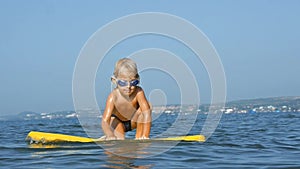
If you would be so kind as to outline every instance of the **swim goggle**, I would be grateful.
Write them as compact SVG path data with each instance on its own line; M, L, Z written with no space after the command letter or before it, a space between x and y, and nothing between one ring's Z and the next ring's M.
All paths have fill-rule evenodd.
M139 80L137 79L130 81L116 79L117 84L122 87L130 85L131 86L137 86L139 84Z

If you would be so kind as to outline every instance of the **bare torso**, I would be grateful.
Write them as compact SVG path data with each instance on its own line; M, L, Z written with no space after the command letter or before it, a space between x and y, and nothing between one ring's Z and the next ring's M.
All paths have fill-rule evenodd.
M136 90L136 91L131 97L127 98L121 95L121 93L117 90L119 89L115 89L113 92L114 98L114 107L115 107L112 113L113 114L119 118L120 120L125 121L131 120L136 111L138 110L139 106L136 96L136 95L139 90Z

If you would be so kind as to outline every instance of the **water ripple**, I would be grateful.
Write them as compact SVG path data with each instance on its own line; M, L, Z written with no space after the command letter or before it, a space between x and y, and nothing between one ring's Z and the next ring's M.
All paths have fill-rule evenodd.
M57 132L81 136L86 136L79 122L75 119L38 120L26 121L6 121L0 124L2 129L0 136L0 158L1 166L8 168L188 168L273 168L300 168L300 125L299 121L300 117L300 113L258 113L254 114L224 114L218 127L211 137L205 143L191 142L182 142L163 153L159 153L154 156L146 156L152 153L154 154L158 152L170 143L164 142L151 143L154 148L134 152L137 153L145 153L146 158L133 158L125 157L109 152L107 148L118 148L113 144L104 144L100 146L96 144L70 144L28 145L24 140L29 131L34 130L49 132ZM151 133L155 135L161 133L170 126L177 116L176 115L163 115L154 121ZM124 142L124 144L119 146L119 151L126 155L130 155L136 146L134 142ZM200 114L197 118L196 123L190 133L198 135L205 121L206 116ZM135 133L130 133L127 135L133 137Z

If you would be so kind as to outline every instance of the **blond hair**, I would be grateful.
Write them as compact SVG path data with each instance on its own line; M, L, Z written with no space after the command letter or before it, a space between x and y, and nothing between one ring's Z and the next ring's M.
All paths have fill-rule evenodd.
M118 60L115 65L114 73L113 73L116 78L122 73L125 73L129 75L127 76L132 76L136 78L139 78L139 76L136 63L131 59L129 58L123 58L119 60Z

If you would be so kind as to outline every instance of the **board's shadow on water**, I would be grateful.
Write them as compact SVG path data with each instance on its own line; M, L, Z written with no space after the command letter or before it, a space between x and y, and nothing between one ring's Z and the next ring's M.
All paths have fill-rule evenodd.
M166 142L168 141L140 140L142 141L132 140L126 140L124 141L116 141L111 143L99 144L105 151L111 154L118 156L129 158L145 158L153 156L158 155L167 151L178 144L178 141Z
M150 154L150 153L145 150L146 147L150 146L151 143L146 143L138 144L134 143L130 143L125 146L121 144L117 146L113 145L107 146L105 146L104 154L107 156L106 163L101 166L101 167L110 168L151 168L155 165L153 164L146 163L142 164L137 164L137 163L136 159L144 157Z
M97 161L101 163L101 161L105 161L105 163L101 164L100 168L150 168L154 167L153 161L143 160L141 159L146 159L149 157L158 155L163 153L171 148L177 144L178 142L142 140L141 141L133 140L124 140L122 141L111 141L99 143L90 143L86 144L78 143L70 143L48 144L28 144L28 148L32 151L32 156L39 156L44 155L50 156L53 154L58 154L71 155L82 154L84 151L88 154L92 153L96 155L97 154L103 154L95 159L93 159L94 162Z
M136 159L127 157L119 156L108 152L104 154L108 155L107 156L106 164L104 164L101 166L99 167L104 168L142 168L144 169L151 168L155 165L153 164L136 164Z
M117 141L112 143L100 144L104 151L104 153L107 157L106 162L107 163L100 167L117 168L153 168L155 165L155 161L148 159L152 159L164 153L175 147L178 143L181 144L181 142L177 141L161 141L145 140L141 141L129 140L124 141ZM188 142L182 142L188 144L192 144L194 143Z

